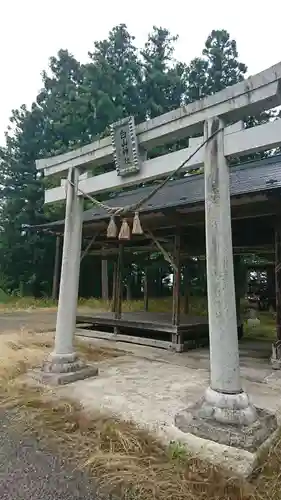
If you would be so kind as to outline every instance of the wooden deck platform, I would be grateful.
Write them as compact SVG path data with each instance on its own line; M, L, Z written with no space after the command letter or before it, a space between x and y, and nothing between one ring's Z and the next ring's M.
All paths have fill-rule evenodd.
M78 334L91 337L116 339L117 340L170 349L180 352L184 350L208 344L208 317L181 315L179 325L172 325L172 313L158 312L156 313L152 312L136 311L138 312L123 312L120 318L116 318L114 313L108 312L86 313L77 315L77 324L80 328Z

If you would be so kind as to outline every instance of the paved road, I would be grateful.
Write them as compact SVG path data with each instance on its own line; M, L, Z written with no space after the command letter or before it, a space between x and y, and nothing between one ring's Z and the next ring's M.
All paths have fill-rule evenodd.
M22 329L31 332L50 331L55 329L56 323L56 316L57 314L55 309L30 309L23 311L12 311L6 312L0 311L0 333L6 333L19 331ZM88 313L93 311L89 308L83 307L78 309L80 313Z
M51 330L55 328L56 318L56 312L52 310L46 310L42 309L40 310L18 311L4 312L6 313L0 312L0 333L16 332L22 329L32 332L39 331L44 331Z
M74 470L71 466L58 458L52 453L43 450L38 442L35 438L22 438L20 434L10 425L10 416L12 415L0 413L0 500L97 500L94 485L87 475Z

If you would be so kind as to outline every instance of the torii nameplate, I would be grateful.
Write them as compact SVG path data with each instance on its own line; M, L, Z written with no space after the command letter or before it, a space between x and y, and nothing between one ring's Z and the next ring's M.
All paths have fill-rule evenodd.
M112 144L114 151L114 158L117 174L123 177L132 174L138 173L140 169L140 163L138 151L138 147L136 135L134 117L130 116L119 121L111 125L111 132Z

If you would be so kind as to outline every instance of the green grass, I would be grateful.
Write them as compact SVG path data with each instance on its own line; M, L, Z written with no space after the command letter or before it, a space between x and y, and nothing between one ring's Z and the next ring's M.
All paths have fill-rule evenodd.
M248 326L247 321L244 324L244 332L246 338L262 340L274 340L276 337L275 314L270 312L258 312L257 316L260 321L259 325L252 327Z
M33 297L24 297L10 296L6 296L5 300L3 300L0 292L0 310L24 310L28 309L47 308L57 307L57 301L54 301L48 297L44 298L37 299Z
M9 300L9 296L1 287L0 290L0 303L4 303L8 301Z

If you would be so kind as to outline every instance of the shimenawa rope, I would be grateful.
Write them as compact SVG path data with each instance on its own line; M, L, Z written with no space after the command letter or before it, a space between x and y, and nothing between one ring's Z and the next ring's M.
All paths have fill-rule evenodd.
M104 209L111 216L107 230L107 238L117 238L118 229L115 221L115 217L127 214L131 212L135 212L133 221L132 234L143 234L143 232L139 217L139 208L148 201L169 182L170 179L177 175L184 166L194 157L196 153L219 133L224 128L219 128L206 139L172 172L159 184L150 192L140 200L133 204L120 207L109 206L86 193L77 186L77 189L84 197L88 199L94 204ZM121 227L118 235L119 239L130 239L130 228L127 219L123 218ZM74 187L75 187L74 183L68 179L68 182Z

